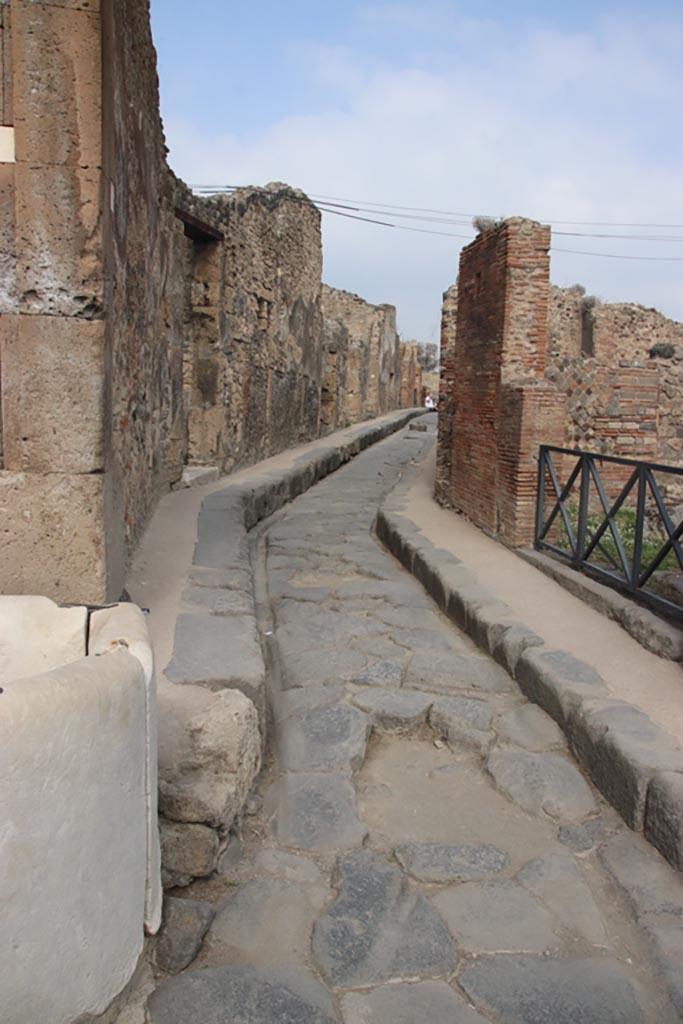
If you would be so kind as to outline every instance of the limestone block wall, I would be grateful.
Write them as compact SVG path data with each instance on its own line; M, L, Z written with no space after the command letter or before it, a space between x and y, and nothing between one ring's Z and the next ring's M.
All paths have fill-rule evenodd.
M132 976L142 949L145 931L156 932L162 916L156 800L156 722L153 664L144 618L133 605L108 609L91 617L89 656L85 656L87 609L58 609L44 598L1 598L0 609L3 714L0 718L0 812L3 824L0 846L0 899L3 909L4 952L0 962L3 1024L23 1024L27 1021L63 1022L103 1012ZM37 671L36 652L31 650L32 662L20 667L26 647L45 644L47 631L51 650L45 650L46 671ZM6 648L10 641L21 649L13 653Z
M443 391L447 412L439 437L439 466L438 499L468 516L478 526L514 546L532 542L538 444L561 441L564 422L563 398L545 378L550 228L516 217L485 231L461 252L457 299L449 292L445 297L443 321ZM457 324L453 337L453 322L457 307Z

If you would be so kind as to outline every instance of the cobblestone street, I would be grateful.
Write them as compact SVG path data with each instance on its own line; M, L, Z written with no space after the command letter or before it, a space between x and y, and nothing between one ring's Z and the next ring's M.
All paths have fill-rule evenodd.
M167 963L188 968L161 983L148 1002L150 1024L483 1024L673 1024L679 1017L651 955L652 944L679 942L683 900L679 878L651 848L633 834L580 773L555 722L524 698L507 673L444 618L420 585L381 546L371 531L379 503L432 441L428 433L408 428L370 448L260 526L253 546L263 639L271 669L270 759L242 823L242 834L229 845L217 877L195 883L174 901L162 937Z

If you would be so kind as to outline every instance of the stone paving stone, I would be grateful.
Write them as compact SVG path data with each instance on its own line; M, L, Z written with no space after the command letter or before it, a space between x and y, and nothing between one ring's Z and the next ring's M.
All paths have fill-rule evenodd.
M487 769L499 789L522 808L532 814L545 815L559 821L578 821L597 811L597 805L588 785L576 767L559 755L551 753L538 754L512 751L497 751L488 756Z
M389 638L385 636L371 636L373 637L359 638L354 644L355 651L360 651L372 657L383 660L398 660L406 658L407 652L405 648Z
M205 937L201 957L201 966L215 966L221 963L267 964L304 962L308 954L312 927L329 894L327 887L321 884L296 882L282 878L259 878L241 884L220 904L212 924Z
M202 614L181 613L177 618L172 659L164 673L171 682L201 684L217 688L222 686L242 689L250 696L260 696L264 683L264 665L253 616L237 616L226 618Z
M274 809L275 814L271 827L276 840L286 846L296 849L332 852L361 845L367 834L367 829L357 816L355 790L349 775L339 772L329 773L287 773L272 786L267 799Z
M418 586L417 588L413 581L359 580L346 582L336 588L336 593L340 598L355 597L363 597L380 598L400 607L423 608L433 612L431 603Z
M338 859L337 868L339 896L315 924L312 945L314 960L327 978L336 986L347 987L364 986L406 977L445 975L453 969L457 959L456 948L441 919L427 899L410 884L398 867L390 864L380 855L364 851Z
M304 969L276 967L264 969L230 965L187 972L162 984L150 997L147 1010L149 1024L229 1024L287 1024L335 1024L336 1019L329 994L311 972Z
M678 915L683 929L683 876L671 868L659 856L654 856L643 840L628 832L610 839L600 852L601 861L626 893L638 914L660 913Z
M492 714L489 706L485 701L466 697L442 697L435 699L429 713L429 724L442 738L446 739L450 747L456 751L463 746L473 748L482 753L486 752L493 740L493 734L490 730Z
M600 818L595 818L576 825L561 825L558 832L558 838L561 843L570 849L578 853L586 852L593 849L601 843L607 835L604 824Z
M528 952L543 953L557 948L559 944L554 928L556 923L550 913L517 882L508 879L467 882L446 889L432 897L432 901L442 915L451 932L468 953L515 953Z
M604 921L590 890L579 869L574 858L567 854L550 854L527 863L516 876L517 880L528 890L545 903L567 929L580 936L594 946L608 947L609 943Z
M310 859L281 850L275 849L264 849L257 853L254 860L254 864L257 869L273 876L286 879L295 882L317 882L321 877L320 868Z
M382 687L400 689L404 671L403 661L382 659L373 663L361 673L355 674L352 678L352 682L357 685Z
M353 702L371 716L374 725L383 731L408 733L418 730L426 721L427 713L433 699L431 695L424 695L417 692L385 692L372 688L365 688L353 694Z
M315 650L290 654L282 663L283 687L290 688L317 686L329 682L335 683L363 671L368 664L368 657L361 652L348 648L334 650L323 647Z
M643 993L617 961L606 958L557 958L521 956L508 956L482 959L468 965L459 980L466 993L496 1019L507 1024L645 1024L646 1018L642 1010Z
M458 882L480 879L503 870L508 862L508 855L493 844L484 843L468 845L461 844L411 843L397 847L394 852L396 859L411 876L420 881L435 883Z
M445 653L450 652L461 655L467 646L466 638L457 638L449 632L443 631L410 628L391 632L390 638L411 652Z
M285 771L316 771L329 768L358 770L364 761L371 725L370 718L359 710L344 704L337 705L315 708L290 717L286 728L280 731L278 747L281 765Z
M511 692L514 688L514 684L508 675L498 666L488 659L480 656L467 656L453 652L445 654L438 651L416 651L410 660L405 679L405 686L427 690L449 695L455 691L472 689L490 692Z
M344 1024L416 1024L419 1020L431 1024L487 1024L486 1020L472 1008L443 981L425 981L410 984L402 983L383 986L367 992L352 992L343 997L341 1003Z
M673 915L647 915L640 918L639 922L648 939L655 966L665 983L672 1003L679 1016L683 1021L683 925L680 919Z
M167 896L164 898L163 917L163 926L155 948L155 958L157 966L162 970L174 974L184 969L193 961L201 947L204 936L214 917L215 909L210 903L189 899L180 899Z
M529 703L507 709L498 715L495 724L495 729L500 743L518 747L533 752L540 752L559 748L564 749L566 745L565 737L555 722L538 706Z
M228 590L198 586L186 586L182 593L181 600L182 604L203 609L216 615L254 615L254 603L251 591L243 591L235 589Z
M345 694L345 687L340 684L330 684L320 687L309 687L283 691L274 696L274 717L276 724L280 725L298 715L316 709L333 706L343 701Z

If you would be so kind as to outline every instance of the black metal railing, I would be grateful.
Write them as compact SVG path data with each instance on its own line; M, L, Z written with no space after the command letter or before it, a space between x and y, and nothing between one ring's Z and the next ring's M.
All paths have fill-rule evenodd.
M667 507L668 495L683 495L683 468L544 445L540 447L535 539L535 547L552 551L578 568L679 620L683 620L683 549L679 540L683 534L683 520L675 523Z

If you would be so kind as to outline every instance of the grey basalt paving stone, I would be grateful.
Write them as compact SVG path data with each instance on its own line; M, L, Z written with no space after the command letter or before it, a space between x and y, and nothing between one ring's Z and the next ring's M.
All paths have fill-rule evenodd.
M479 960L467 965L459 980L466 993L496 1020L508 1024L645 1024L646 1018L643 1011L644 993L630 978L619 962L608 958L564 958L521 956L498 956Z
M359 709L342 704L312 708L290 717L284 729L280 730L278 744L281 766L286 771L317 771L334 768L358 770L364 762L371 725L370 718Z
M342 680L351 678L365 669L369 659L365 654L349 647L335 648L322 647L314 650L288 654L281 664L283 686L287 689L315 687L328 683L336 683Z
M683 751L677 743L638 709L622 701L610 700L597 706L585 703L581 714L576 716L569 729L571 747L579 763L586 768L595 784L619 812L629 826L636 830L642 830L648 787L659 771L683 771Z
M638 916L646 914L666 914L678 917L683 929L683 876L672 868L641 839L628 832L609 839L600 852L601 861L628 897Z
M187 972L162 984L149 998L147 1010L149 1024L229 1024L288 1024L337 1024L329 993L311 972L302 968L275 967L260 969L244 966L228 965Z
M559 941L555 933L556 922L551 914L517 882L507 879L466 882L448 888L432 896L432 900L460 945L469 953L519 953L524 952L543 953L558 948Z
M561 825L558 831L558 838L561 843L575 852L580 853L589 851L600 845L607 836L606 830L603 821L599 818L594 818L577 825Z
M656 969L665 983L670 1000L681 1019L683 1019L683 925L678 917L665 915L647 915L638 921L644 931L649 943L652 956Z
M200 961L202 966L217 966L222 963L267 964L304 962L308 955L312 927L329 895L328 887L319 883L303 883L284 878L256 878L241 884L221 902L205 939Z
M443 981L424 981L411 983L396 983L379 987L367 992L351 992L343 996L341 1003L344 1024L415 1024L422 1021L432 1024L487 1024L487 1020L469 1006L466 1001Z
M608 692L603 680L594 669L567 652L548 649L544 647L529 646L520 654L515 667L514 675L522 691L528 698L541 707L567 732L572 721L580 711L584 701L607 698Z
M499 638L495 640L491 653L495 661L499 664L512 676L516 679L516 667L520 657L527 648L544 646L543 638L521 623L513 623L506 627Z
M331 684L319 687L307 687L283 691L274 695L273 704L274 719L277 726L281 726L293 717L312 710L325 707L330 707L343 701L345 694L345 687L341 684Z
M204 587L217 589L240 590L252 593L253 587L252 575L250 571L234 569L210 569L197 566L192 566L188 574L188 583L195 587Z
M676 869L683 872L683 773L661 772L656 775L649 785L645 813L645 836Z
M426 898L411 885L399 869L377 854L364 851L340 858L337 865L338 897L318 920L314 928L312 948L314 960L323 973L337 987L359 987L407 977L446 975L454 968L458 954L452 939L439 916Z
M590 890L579 869L574 858L568 854L555 854L537 858L525 864L515 877L520 883L542 901L556 916L563 926L593 946L609 947L608 936L602 916Z
M482 879L499 872L505 868L509 859L507 853L491 843L469 844L418 843L410 843L395 848L394 854L398 862L417 881L436 883L461 882Z
M503 710L496 718L495 727L499 743L519 747L527 751L540 752L559 748L564 749L566 742L563 733L554 721L540 708L534 704L528 703Z
M467 697L437 697L434 701L429 713L429 725L456 751L462 747L470 747L482 753L487 751L493 740L493 734L490 729L492 716L490 708L486 701Z
M375 688L365 688L354 693L352 699L355 704L371 716L374 725L383 731L407 733L416 731L426 722L428 710L433 699L430 695L424 695L417 692L384 692Z
M295 882L315 882L321 879L321 869L309 858L282 850L270 848L259 851L254 858L254 864L257 869L269 875Z
M163 913L163 926L155 948L155 960L158 967L163 971L174 974L184 969L193 961L201 947L204 936L214 917L215 909L209 902L187 899L182 899L166 896L164 900Z
M271 788L268 794L268 805L274 812L270 827L274 838L283 845L294 849L329 852L360 846L367 835L368 829L357 816L355 791L349 775L339 772L325 773L286 773Z
M411 657L403 685L443 694L450 694L460 690L479 690L485 692L509 692L514 690L514 684L508 675L497 665L485 657L465 655L453 651L445 652L426 650L419 650Z
M355 685L381 687L391 689L400 689L404 673L404 665L403 660L381 659L370 664L362 673L354 674L351 680Z
M597 811L597 805L588 785L576 767L558 754L508 751L496 751L489 756L486 766L498 789L529 813L537 815L546 815L555 820L568 822L579 821Z
M236 589L229 590L190 585L185 587L181 596L181 604L196 608L200 608L216 615L254 615L254 603L251 590L243 591Z

